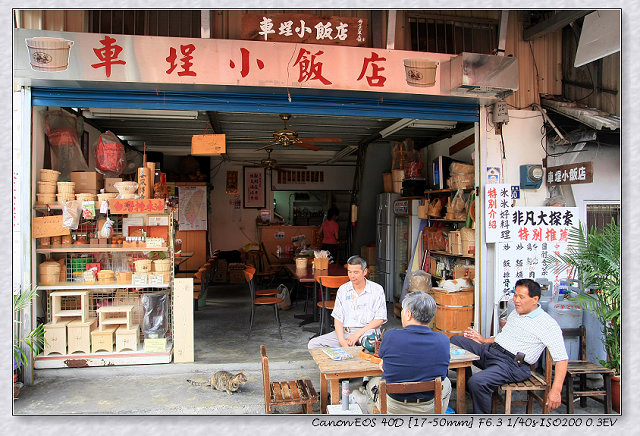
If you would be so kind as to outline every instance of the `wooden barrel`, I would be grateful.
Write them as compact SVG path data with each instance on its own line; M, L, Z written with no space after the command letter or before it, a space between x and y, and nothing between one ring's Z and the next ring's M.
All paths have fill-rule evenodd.
M474 292L473 288L464 289L456 292L449 292L437 288L433 288L432 292L437 305L437 309L435 319L435 330L444 333L449 337L462 334L473 322Z

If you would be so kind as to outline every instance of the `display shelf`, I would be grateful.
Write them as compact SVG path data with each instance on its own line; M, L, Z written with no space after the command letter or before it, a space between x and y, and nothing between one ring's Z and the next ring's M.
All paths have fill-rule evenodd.
M458 189L450 188L446 188L448 189L432 190L425 190L424 193L426 195L450 194L458 191ZM465 192L470 192L472 191L476 188L474 187L470 188L466 188L462 189L464 193Z
M143 288L169 288L171 283L135 285L130 283L128 284L115 284L117 283L109 284L100 283L92 284L88 284L84 282L60 282L59 284L53 285L39 285L37 289L44 290L75 290L108 289L123 289L134 288L138 289Z
M89 353L57 354L51 354L47 355L41 354L34 359L34 369L41 369L67 368L90 367L102 367L118 365L130 365L170 363L172 359L173 345L172 341L167 341L165 350L160 352L145 352L143 343L138 344L136 351L103 352Z
M73 355L66 348L62 349L62 341L55 353L36 357L35 368L54 368L169 363L172 359L173 349L171 341L173 334L173 284L174 258L172 238L174 234L172 214L168 213L169 222L167 247L128 246L121 244L91 244L39 246L42 241L37 241L33 251L42 257L60 262L62 266L60 279L38 287L48 296L59 292L72 294L83 290L87 295L85 304L79 311L73 296L62 296L56 304L48 303L45 308L47 321L74 319L96 319L94 323L77 327L83 335L74 333ZM102 270L123 271L133 271L136 260L149 257L170 259L169 271L161 273L164 279L161 283L119 282L85 282L82 277L88 263L99 263ZM167 326L166 335L168 346L155 352L144 351L140 327L145 319L143 300L147 294L167 295L168 303L165 311ZM93 237L97 229L97 223L105 216L97 215L93 220L81 219L78 230L71 233L86 236L88 240ZM59 215L64 207L57 205L36 205L32 210L33 217L47 214ZM124 215L114 216L114 234L121 234ZM117 331L120 327L124 327L119 337Z
M462 220L453 220L442 218L425 218L431 221L444 222L466 222L466 219Z
M34 204L33 209L39 212L45 212L49 209L53 211L55 210L58 211L62 211L64 206L57 203L54 204ZM94 200L93 199L95 209L99 211L100 205L100 201Z
M123 247L120 245L107 244L97 245L88 245L70 245L51 248L37 248L35 252L39 254L62 253L66 253L70 252L77 253L116 252L144 252L159 251L164 252L169 251L169 247Z
M464 258L475 259L475 256L473 255L463 255L453 254L448 252L442 251L437 251L433 250L429 252L432 253L430 254L449 256L452 257L460 257Z

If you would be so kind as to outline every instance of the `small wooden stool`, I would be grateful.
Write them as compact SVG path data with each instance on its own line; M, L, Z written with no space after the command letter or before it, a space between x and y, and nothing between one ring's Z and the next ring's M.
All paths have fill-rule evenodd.
M70 321L67 326L67 341L68 355L76 352L91 353L91 332L97 328L97 317L93 317L84 322L81 320Z
M44 334L45 344L43 354L48 355L53 353L66 354L67 352L67 326L70 321L61 321L57 323L48 323L44 325Z
M126 325L126 329L132 329L132 316L134 305L114 305L112 306L102 306L96 310L99 320L98 324L100 330L104 330L109 325ZM124 315L122 316L109 316L114 315Z
M139 343L139 324L131 325L132 329L128 329L123 325L119 326L116 332L116 351L121 351L126 350L137 351Z
M114 334L117 328L116 326L107 326L102 329L96 329L91 332L91 352L94 353L98 351L102 351L113 352L114 340Z
M81 321L86 322L89 317L89 290L69 290L67 291L55 291L50 293L51 301L51 318L53 324L58 323L64 317L80 317ZM62 303L62 297L77 297L75 307L72 309L64 309Z

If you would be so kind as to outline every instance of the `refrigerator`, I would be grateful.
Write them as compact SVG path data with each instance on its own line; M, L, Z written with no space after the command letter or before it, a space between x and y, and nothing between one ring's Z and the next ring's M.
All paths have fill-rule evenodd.
M422 198L411 198L410 197L397 199L394 203L393 209L395 216L395 224L394 251L392 272L394 272L393 281L393 297L395 302L399 302L401 297L405 274L409 266L409 263L415 250L420 229L421 220L418 216L418 207L419 203Z
M377 196L376 205L376 262L376 282L383 286L387 301L393 302L393 276L394 266L393 262L395 230L394 231L395 217L393 210L393 203L401 196L396 193L382 193Z

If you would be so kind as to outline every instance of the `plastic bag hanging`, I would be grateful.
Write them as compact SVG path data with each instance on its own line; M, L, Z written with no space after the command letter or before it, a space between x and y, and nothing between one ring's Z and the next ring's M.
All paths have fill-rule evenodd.
M88 171L89 169L81 148L79 138L83 130L83 125L82 120L62 110L46 112L45 119L45 132L51 148L51 163L52 168L60 172L59 181L65 181L70 179L70 173L74 171Z
M96 148L96 170L108 177L115 177L121 174L126 164L125 153L124 147L117 136L110 131L107 131L99 136Z
M80 220L82 213L82 202L78 200L72 200L65 203L63 207L63 218L62 225L72 230L77 230Z
M108 217L107 217L105 222L100 230L100 237L103 238L110 238L112 234L113 230L113 225L114 221L109 219Z

